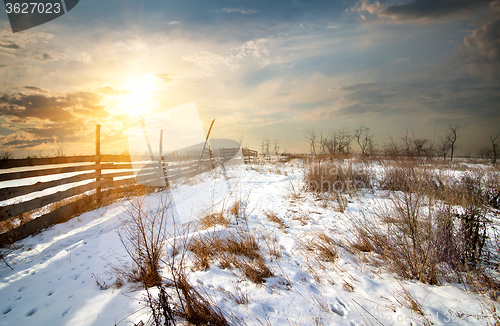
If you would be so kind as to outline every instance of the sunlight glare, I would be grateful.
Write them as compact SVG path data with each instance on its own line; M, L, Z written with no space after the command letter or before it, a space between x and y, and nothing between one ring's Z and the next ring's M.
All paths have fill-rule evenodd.
M128 90L128 94L122 96L119 103L118 108L122 111L129 113L132 116L138 116L151 113L158 105L158 104L153 98L158 90L158 86L154 79L149 76L145 76L141 78L136 78L122 85L122 89Z

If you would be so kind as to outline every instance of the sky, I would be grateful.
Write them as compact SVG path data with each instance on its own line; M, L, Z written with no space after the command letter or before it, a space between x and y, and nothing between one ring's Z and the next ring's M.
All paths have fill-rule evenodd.
M46 156L62 152L67 155L94 154L95 124L101 124L101 153L119 154L127 150L127 130L143 118L173 107L195 101L206 132L212 120L216 118L211 137L233 139L252 149L259 150L263 139L278 140L282 151L301 153L310 150L305 134L309 131L326 134L341 128L353 130L361 124L370 128L379 147L398 140L408 131L417 138L427 138L436 142L445 135L448 124L463 124L457 143L459 155L474 154L482 147L489 146L487 137L500 133L500 0L300 1L189 0L183 1L82 0L70 12L50 22L16 33L12 32L6 12L0 9L0 151L13 153L16 158L31 155Z

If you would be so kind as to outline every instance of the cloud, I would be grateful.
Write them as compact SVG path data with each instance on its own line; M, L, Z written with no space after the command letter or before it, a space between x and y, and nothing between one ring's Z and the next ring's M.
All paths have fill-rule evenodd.
M172 22L168 22L167 25L173 26L174 25L179 25L181 24L177 21L170 21Z
M16 128L16 132L7 136L0 137L0 144L3 148L8 147L11 149L37 149L37 147L44 149L50 144L58 144L70 142L75 142L86 139L86 133L90 133L92 129L80 121L72 121L70 122L46 123L33 127L20 127Z
M92 58L87 52L83 51L74 56L74 59L75 61L87 64L92 62Z
M257 12L256 10L239 8L224 8L223 7L222 12L227 13L238 13L242 14L247 15L253 14Z
M498 72L500 65L500 1L496 1L489 6L492 8L496 18L484 22L482 26L477 28L470 34L465 37L462 45L458 49L458 54L457 58L462 62L467 64L472 73L485 73L491 76Z
M238 48L238 56L242 57L245 56L253 56L257 58L269 57L269 52L266 47L265 45L266 41L265 39L256 39L254 40L248 41Z
M33 86L25 86L24 89L32 90L33 91L43 92L45 91L41 88Z
M0 42L0 47L6 48L9 49L21 49L21 47L17 44L13 42L2 42L1 44Z
M407 57L409 58L398 58L397 57L396 62L404 63L407 63L411 61L411 57Z
M481 27L474 30L469 36L465 37L464 42L465 46L470 50L477 50L478 55L483 59L488 60L492 62L500 62L500 19L492 21L486 23Z
M105 116L108 114L100 104L101 96L90 92L76 92L64 95L55 95L35 93L17 93L5 94L0 97L0 116L11 116L23 119L32 118L56 122L76 120L78 116Z
M326 25L326 29L338 29L344 26L342 25L344 24L336 23L329 22L327 26Z
M45 43L53 37L53 35L47 33L32 31L27 31L20 33L13 34L10 29L0 29L0 54L13 56L17 56L23 52L18 51L25 49L28 44L34 44L40 42Z
M260 60L269 57L269 52L266 47L266 39L256 39L245 42L243 45L233 49L233 54L225 56L208 51L202 51L192 55L182 57L182 60L192 62L199 66L202 69L193 72L193 75L197 77L205 77L214 75L216 70L222 67L229 67L232 71L240 67L239 62L245 58L255 58Z
M361 2L356 4L351 10L360 13L361 18L366 21L381 20L397 22L402 22L420 20L420 21L439 20L466 15L478 10L490 3L492 3L497 0L414 0L408 3L399 5L392 5L386 6L377 1L369 4L367 0ZM370 16L361 13L367 12Z
M391 18L397 21L402 21L420 19L438 19L465 14L468 14L479 9L486 4L492 2L492 0L455 0L451 1L447 0L415 0L409 3L401 5L392 5L385 8L380 12L380 14Z
M202 51L193 55L187 56L182 57L182 60L192 62L199 66L201 69L194 72L193 75L200 77L205 77L213 75L218 67L223 66L232 66L232 58L223 56L209 51Z
M160 82L164 83L168 83L172 81L174 79L174 75L172 74L154 74L155 78Z

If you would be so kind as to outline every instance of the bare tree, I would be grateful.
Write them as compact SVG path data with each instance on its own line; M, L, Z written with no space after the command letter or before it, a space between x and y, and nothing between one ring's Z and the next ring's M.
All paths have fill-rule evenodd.
M326 152L326 141L328 137L328 134L325 138L323 135L323 131L320 135L320 141L319 139L320 148L320 152L321 154L325 154Z
M373 141L373 134L370 134L370 128L362 125L357 126L359 127L354 131L354 138L356 139L359 146L361 150L361 155L366 155L367 151L371 154L373 151L374 146Z
M448 154L451 148L451 141L449 137L447 136L443 138L441 138L441 142L438 149L439 150L439 154L443 156L443 161L445 161Z
M305 133L307 134L305 136L306 138L310 144L310 148L311 154L316 154L316 141L317 137L316 133L312 130L309 131Z
M349 153L350 151L350 142L351 144L353 138L352 137L348 129L343 127L335 133L334 134L338 139L338 153Z
M270 153L270 139L266 138L263 138L261 144L261 151L264 156L268 156Z
M450 151L451 149L450 157L450 161L454 160L453 159L455 147L458 135L458 131L464 127L465 126L459 123L451 124L450 122L447 138L449 139Z
M277 155L279 154L280 144L279 146L280 142L279 140L273 140L274 148L274 154Z
M494 136L492 135L489 137L492 144L492 155L493 153L492 160L492 164L496 164L498 152L498 147L499 145L497 141L498 137L500 137L500 133Z

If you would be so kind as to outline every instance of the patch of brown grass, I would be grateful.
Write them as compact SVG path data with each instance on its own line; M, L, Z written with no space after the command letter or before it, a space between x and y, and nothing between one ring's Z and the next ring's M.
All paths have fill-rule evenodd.
M312 240L308 241L309 242L301 241L307 251L313 252L317 253L319 259L325 262L335 262L336 258L338 257L337 246L333 240L324 233L317 233Z
M278 224L281 229L287 229L288 227L287 225L283 223L283 222L277 215L277 214L271 211L266 211L268 210L264 211L264 215L271 221Z
M349 193L351 196L356 194L357 189L364 188L370 188L374 178L369 171L365 169L362 165L355 165L350 162L346 166L345 164L333 161L328 161L309 164L304 180L307 185L308 190L313 192L322 193L328 192L331 193Z
M230 224L229 220L225 218L223 212L218 212L216 213L208 214L201 219L201 224L204 229L207 229L213 227L217 225L221 225L227 228L231 225Z
M248 233L241 233L225 236L215 235L193 239L187 248L194 254L194 269L205 270L216 260L221 268L239 268L245 276L256 283L262 283L264 278L274 275L265 264L258 245L254 237Z
M338 256L338 251L337 253L336 245L332 239L325 234L323 233L319 233L317 237L318 239L315 243L315 247L318 252L319 250L319 255L322 260L328 262L335 262L335 261Z
M261 258L250 261L245 259L240 259L235 261L236 266L240 269L245 277L257 284L261 284L265 282L264 278L273 276L273 274L264 262L262 258Z
M299 221L302 225L303 226L307 225L310 220L310 216L309 216L304 213L300 213L296 214L293 214L292 219L293 220Z
M237 218L239 218L243 216L242 213L242 204L241 200L236 200L230 208L229 211L232 214Z
M228 325L228 322L219 307L215 305L202 295L188 282L185 273L180 272L176 279L175 285L180 298L180 310L176 313L185 319L190 323L197 325Z

